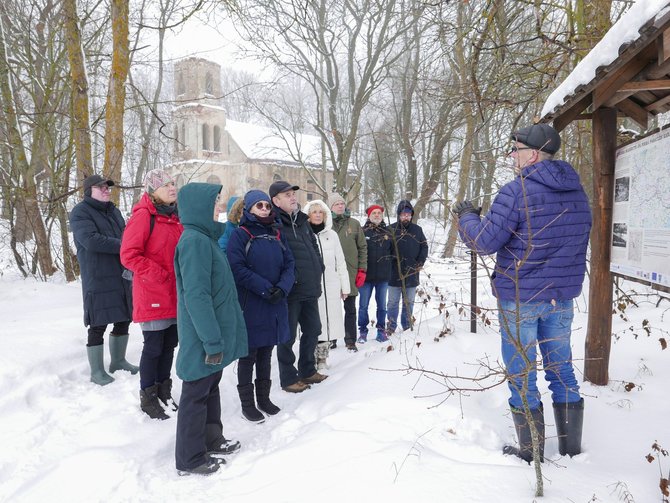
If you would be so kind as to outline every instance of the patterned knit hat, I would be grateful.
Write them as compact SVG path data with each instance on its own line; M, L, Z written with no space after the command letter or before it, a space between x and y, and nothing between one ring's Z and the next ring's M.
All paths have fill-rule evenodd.
M174 181L168 173L161 169L157 168L148 172L145 177L144 184L145 190L148 194L152 194L158 189Z

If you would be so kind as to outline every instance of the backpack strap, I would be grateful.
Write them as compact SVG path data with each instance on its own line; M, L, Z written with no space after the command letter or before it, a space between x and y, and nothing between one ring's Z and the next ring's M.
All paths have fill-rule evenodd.
M239 228L243 230L248 234L250 238L247 242L245 246L245 256L247 255L253 241L254 240L260 238L262 239L275 240L278 242L282 250L285 251L286 249L284 245L281 241L281 238L279 230L276 231L276 235L265 234L259 235L254 235L244 226L239 226Z

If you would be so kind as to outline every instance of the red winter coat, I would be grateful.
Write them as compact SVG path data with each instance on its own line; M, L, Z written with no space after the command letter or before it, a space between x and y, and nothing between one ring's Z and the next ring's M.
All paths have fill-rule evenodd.
M139 322L175 318L177 314L177 300L174 261L175 250L183 229L178 217L174 214L170 216L159 214L148 194L144 193L139 202L134 206L122 239L120 254L122 264L134 273L133 280L133 322ZM151 231L151 214L155 220Z

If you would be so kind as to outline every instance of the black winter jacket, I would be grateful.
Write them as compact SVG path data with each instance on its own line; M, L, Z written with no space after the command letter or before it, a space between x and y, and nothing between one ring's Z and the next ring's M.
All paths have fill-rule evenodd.
M378 225L374 224L368 219L363 228L367 244L367 271L365 281L371 283L388 282L391 276L392 256L392 239L389 229L383 221Z
M291 215L277 207L275 208L279 215L282 226L280 230L282 237L285 237L289 247L293 254L295 261L295 282L288 297L289 302L320 298L322 292L321 285L321 277L323 270L323 263L319 251L315 235L312 230L306 214L299 210Z
M70 213L70 226L73 233L81 275L84 310L84 326L100 326L116 322L132 320L132 305L131 282L122 277L124 269L120 261L120 250L122 234L125 228L125 222L120 212L113 203L99 201L85 195L84 200L76 205Z

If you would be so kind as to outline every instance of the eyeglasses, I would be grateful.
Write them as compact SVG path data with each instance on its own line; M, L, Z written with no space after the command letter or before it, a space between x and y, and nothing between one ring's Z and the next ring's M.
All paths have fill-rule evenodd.
M513 153L516 152L523 150L536 150L536 149L529 147L522 147L512 146L508 152L508 156L509 155Z
M103 192L109 192L111 191L111 187L105 184L106 185L100 185L92 186Z
M272 207L271 207L270 203L264 201L260 201L254 204L254 206L259 210L271 210Z

